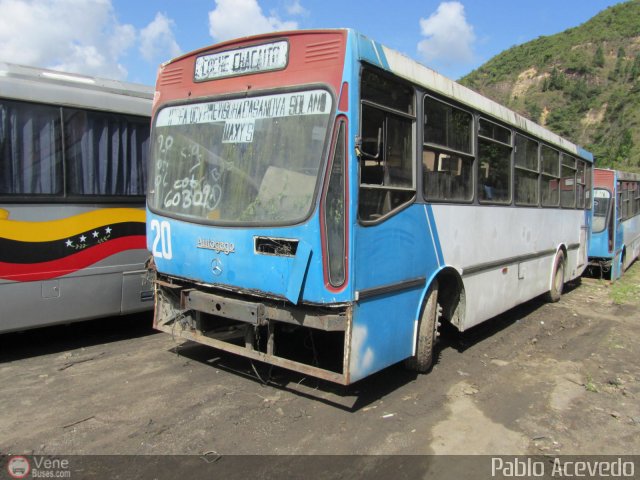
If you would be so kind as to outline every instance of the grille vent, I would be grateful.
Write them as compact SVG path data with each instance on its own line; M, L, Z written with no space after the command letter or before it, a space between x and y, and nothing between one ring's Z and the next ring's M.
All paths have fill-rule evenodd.
M183 68L170 68L163 70L162 75L161 73L159 84L163 86L177 84L181 82L182 78Z
M330 41L318 42L307 45L305 55L305 63L313 63L339 59L342 41L340 40L332 40Z

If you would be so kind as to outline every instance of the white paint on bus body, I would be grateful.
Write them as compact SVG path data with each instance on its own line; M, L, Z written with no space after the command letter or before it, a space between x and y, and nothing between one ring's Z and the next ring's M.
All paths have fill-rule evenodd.
M562 244L566 247L579 244L581 240L581 228L584 224L585 211L569 209L519 208L495 206L432 205L436 227L445 264L463 273L463 282L466 293L466 305L464 322L459 329L465 330L549 290L556 253ZM565 281L578 277L584 268L584 259L579 258L578 249L568 249L565 272ZM465 274L471 268L487 264L487 268ZM525 256L534 257L522 261L512 260Z

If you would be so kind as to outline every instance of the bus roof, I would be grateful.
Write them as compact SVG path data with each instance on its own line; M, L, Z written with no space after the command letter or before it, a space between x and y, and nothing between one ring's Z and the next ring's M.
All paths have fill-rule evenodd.
M0 97L10 99L97 110L145 116L150 116L154 89L150 86L39 68L0 62Z
M625 181L640 181L640 174L636 173L622 171L618 170L617 172L618 180Z

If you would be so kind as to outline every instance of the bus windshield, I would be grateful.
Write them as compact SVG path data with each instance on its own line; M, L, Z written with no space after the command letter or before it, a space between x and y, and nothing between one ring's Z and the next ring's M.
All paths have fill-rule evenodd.
M310 212L325 143L332 105L332 97L326 90L309 90L298 92L248 97L165 107L157 114L152 136L152 186L149 191L149 208L196 221L226 224L292 224L303 220Z
M597 233L604 231L606 227L611 195L609 191L604 189L594 189L593 221L592 232Z

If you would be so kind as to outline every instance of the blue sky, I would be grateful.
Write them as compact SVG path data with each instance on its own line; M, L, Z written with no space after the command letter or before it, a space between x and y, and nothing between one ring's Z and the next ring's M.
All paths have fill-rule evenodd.
M614 0L460 0L452 1L406 0L149 0L0 0L0 61L32 65L153 85L158 65L174 56L227 39L254 33L294 28L321 28L352 27L456 80L506 49L544 35L550 35L581 24L609 6L620 3Z

